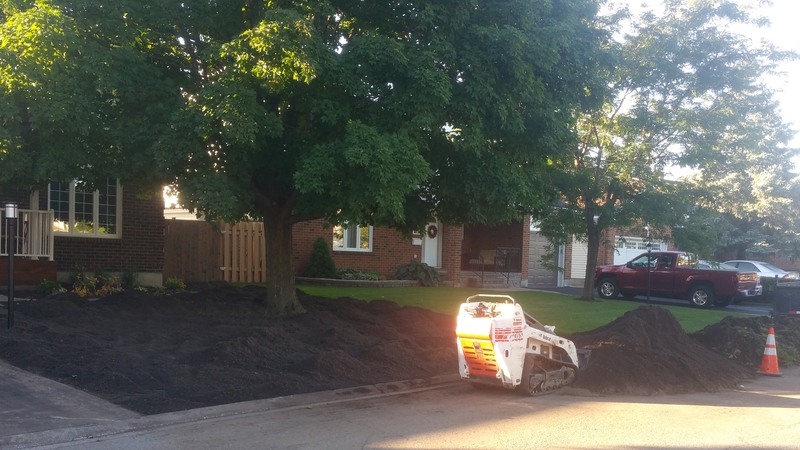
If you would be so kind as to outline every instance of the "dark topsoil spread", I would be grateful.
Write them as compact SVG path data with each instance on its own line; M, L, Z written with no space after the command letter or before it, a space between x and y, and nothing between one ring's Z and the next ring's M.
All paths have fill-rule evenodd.
M271 397L388 382L457 374L457 356L455 344L455 317L381 300L367 302L348 298L330 299L297 294L306 314L277 318L264 316L264 288L252 287L239 288L223 285L191 286L191 291L159 296L131 290L93 301L68 294L15 303L15 328L5 330L5 307L0 314L0 358L23 369L82 389L143 415ZM739 381L753 377L762 355L766 330L775 318L727 319L696 334L697 340L687 335L670 312L657 306L642 306L595 330L570 336L577 346L594 350L588 366L574 386L595 392L644 394L713 391L735 387ZM736 341L725 333L741 336L743 327L752 331L732 348L726 341ZM800 337L800 320L789 320L794 335Z

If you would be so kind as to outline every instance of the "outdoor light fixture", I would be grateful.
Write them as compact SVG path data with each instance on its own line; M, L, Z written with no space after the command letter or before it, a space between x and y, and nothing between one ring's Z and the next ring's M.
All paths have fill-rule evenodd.
M14 256L16 241L15 227L18 216L18 205L15 203L5 203L5 216L7 224L7 237L6 239L8 255L8 328L13 328L14 322Z
M5 210L6 218L9 219L17 219L18 217L18 205L15 203L6 203L5 206Z
M650 231L649 224L646 224L644 228L646 233L646 242L647 258L647 304L650 305L651 276L651 256L652 244L650 241Z
M651 259L652 243L648 241L646 245L647 255L648 259L647 270L647 303L649 306L650 302L651 278L653 266Z

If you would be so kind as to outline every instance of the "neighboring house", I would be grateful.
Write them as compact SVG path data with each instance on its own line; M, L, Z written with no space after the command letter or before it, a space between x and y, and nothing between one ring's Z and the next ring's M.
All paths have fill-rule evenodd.
M328 243L331 254L338 269L354 268L363 271L373 271L391 280L400 266L414 260L438 268L443 284L456 286L467 285L479 286L526 285L528 281L528 248L529 232L522 221L496 227L488 227L476 225L453 226L436 222L429 223L424 233L407 236L387 227L326 227L322 219L295 224L293 228L294 275L303 277L315 240L322 236ZM216 256L219 262L190 270L173 269L172 258L168 255L169 276L180 276L189 281L195 274L206 279L224 279L232 281L257 282L263 278L263 257L258 244L263 237L263 227L257 222L226 228L220 254ZM168 237L173 227L205 237L197 239L211 239L205 234L179 224L181 220L196 220L193 214L169 207L163 214L169 218ZM182 247L181 253L197 260L192 248ZM226 273L209 277L210 272L218 269ZM188 261L177 265L189 266Z
M53 183L43 191L0 193L0 202L16 201L20 209L15 266L16 285L34 284L43 278L65 281L77 270L99 270L118 275L127 271L136 272L140 284L161 286L165 273L165 217L196 220L194 215L181 210L165 209L163 195L155 192L149 200L135 196L133 187L125 188L111 179L100 191L84 192L74 183ZM399 266L413 260L426 263L440 270L442 284L457 286L490 287L515 286L544 287L582 286L586 264L586 245L576 241L557 250L559 271L543 265L541 258L547 251L547 242L526 219L495 227L480 225L453 226L436 222L430 223L424 233L406 237L394 230L383 227L325 227L322 220L299 223L293 227L295 275L303 276L315 238L322 236L329 244L334 261L338 269L350 268L373 271L391 279ZM614 248L601 246L597 265L624 263L645 250L644 238L608 229L604 239L615 244ZM4 219L0 223L0 254L7 256L6 223ZM0 283L5 283L7 276L7 258L0 258ZM654 242L653 250L670 249L666 242ZM207 265L215 270L222 269L216 260ZM213 275L208 279L222 279L221 275Z
M388 278L392 278L398 267L413 260L425 263L439 270L441 279L445 284L457 286L466 285L526 285L528 277L528 256L529 233L522 220L496 227L477 225L454 226L435 222L429 223L424 233L406 237L394 230L383 227L325 227L322 219L296 224L293 230L295 271L301 277L306 268L314 240L321 235L329 243L333 259L338 269L350 268L375 271Z
M20 285L34 284L42 278L66 282L77 269L92 272L98 269L116 276L128 271L136 273L140 284L161 286L164 261L164 234L163 197L156 191L150 199L138 198L132 186L124 187L111 178L104 187L92 192L84 191L74 183L51 183L45 190L30 192L9 192L0 194L0 203L16 202L20 211L16 232L15 284ZM4 216L1 228L3 239L2 251L4 268L7 263L6 222ZM7 269L0 271L0 281L7 281Z
M611 247L601 244L598 254L597 265L615 265L624 264L642 253L646 252L646 239L641 236L636 236L625 230L619 230L611 228L606 230L601 238L601 242L611 242L615 244ZM563 268L564 280L557 285L564 286L582 287L584 283L588 249L586 243L573 240L564 250L564 263L558 265ZM675 249L674 245L664 241L653 240L651 250L655 251L671 250Z

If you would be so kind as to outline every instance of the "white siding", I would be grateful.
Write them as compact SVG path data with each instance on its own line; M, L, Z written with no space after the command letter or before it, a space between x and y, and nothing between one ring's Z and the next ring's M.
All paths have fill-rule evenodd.
M588 248L586 243L573 240L572 245L571 275L571 279L577 279L584 280L586 269Z

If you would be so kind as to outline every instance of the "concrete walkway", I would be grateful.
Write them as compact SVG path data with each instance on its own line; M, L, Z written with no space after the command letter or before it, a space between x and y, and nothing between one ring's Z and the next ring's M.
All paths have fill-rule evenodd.
M140 417L140 415L105 401L87 393L51 380L32 374L0 361L0 425L0 447L14 442L13 436L39 432L107 423Z
M222 420L288 408L303 407L307 405L330 405L360 399L367 399L444 388L462 383L457 374L423 380L404 381L252 401L146 416L125 409L82 391L27 372L0 361L0 449L19 449L45 446L73 442L81 442L106 436L146 432L166 427L199 422Z

